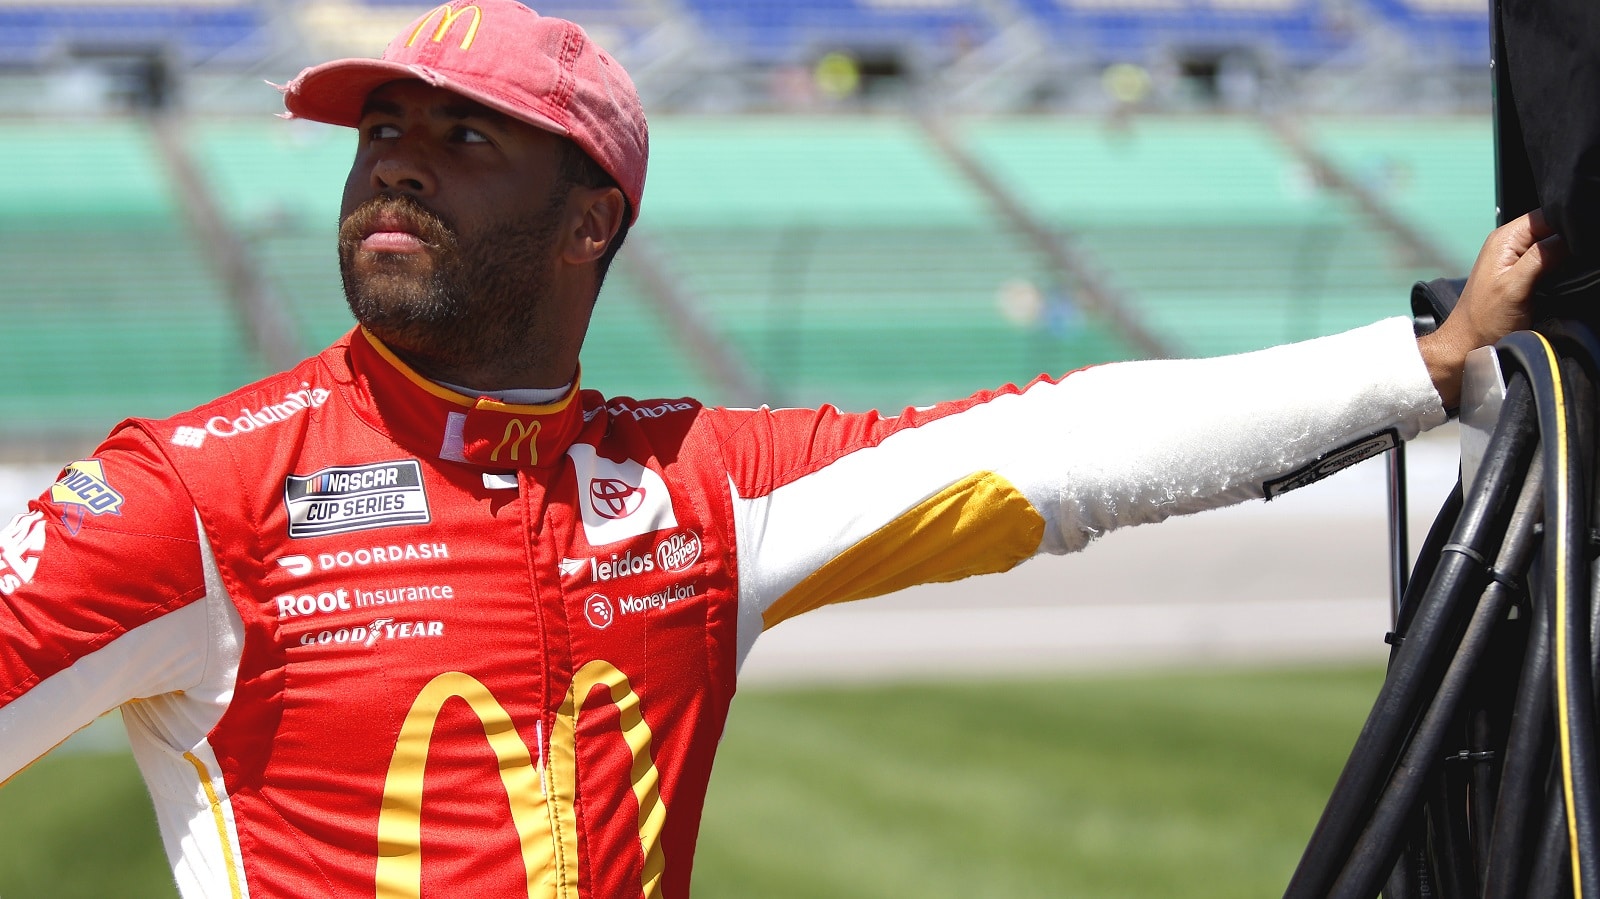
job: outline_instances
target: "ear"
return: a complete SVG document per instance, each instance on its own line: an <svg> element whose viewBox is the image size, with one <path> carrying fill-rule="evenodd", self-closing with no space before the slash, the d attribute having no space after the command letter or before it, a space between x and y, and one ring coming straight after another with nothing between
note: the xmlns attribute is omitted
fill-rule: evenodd
<svg viewBox="0 0 1600 899"><path fill-rule="evenodd" d="M569 196L569 220L573 224L563 252L564 260L575 265L585 265L596 261L602 257L621 227L626 206L622 192L616 187L593 188L575 187Z"/></svg>

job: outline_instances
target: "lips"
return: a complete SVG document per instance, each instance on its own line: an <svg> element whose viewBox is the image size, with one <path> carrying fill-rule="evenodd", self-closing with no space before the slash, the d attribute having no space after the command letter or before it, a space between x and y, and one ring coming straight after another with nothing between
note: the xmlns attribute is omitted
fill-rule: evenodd
<svg viewBox="0 0 1600 899"><path fill-rule="evenodd" d="M367 202L348 217L341 227L341 241L368 253L415 254L437 248L449 242L450 233L441 221L407 197L380 197Z"/></svg>

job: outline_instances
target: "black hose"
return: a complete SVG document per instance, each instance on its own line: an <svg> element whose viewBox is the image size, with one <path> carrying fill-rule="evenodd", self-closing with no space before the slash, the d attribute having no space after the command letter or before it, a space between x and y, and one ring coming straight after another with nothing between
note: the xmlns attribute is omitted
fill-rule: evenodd
<svg viewBox="0 0 1600 899"><path fill-rule="evenodd" d="M1550 767L1553 736L1551 721L1551 652L1553 620L1547 602L1529 600L1528 609L1528 637L1505 749L1493 829L1488 838L1488 865L1484 880L1484 899L1519 899L1528 895L1524 890L1528 854L1532 849L1529 824L1537 814L1544 791L1543 781ZM1536 571L1530 573L1529 588L1537 588ZM1530 597L1538 596L1540 590L1528 589Z"/></svg>
<svg viewBox="0 0 1600 899"><path fill-rule="evenodd" d="M1426 711L1329 896L1345 899L1369 899L1378 892L1380 880L1392 866L1397 838L1429 782L1441 777L1442 747L1452 726L1459 723L1460 704L1497 627L1501 626L1514 599L1521 593L1514 585L1532 559L1543 481L1541 466L1534 461L1526 475L1493 568L1493 577L1485 588L1459 646ZM1460 852L1465 836L1452 829L1455 816L1448 807L1434 810L1445 817L1434 824L1443 877L1449 895L1463 895L1460 883L1470 882L1476 894L1476 869L1471 852Z"/></svg>
<svg viewBox="0 0 1600 899"><path fill-rule="evenodd" d="M1434 694L1470 611L1470 599L1480 594L1487 575L1484 554L1501 539L1516 491L1533 445L1531 389L1525 377L1513 377L1477 481L1465 501L1448 543L1441 548L1432 578L1412 611L1389 672L1284 896L1288 899L1322 899L1329 893L1377 800L1379 788L1389 776L1416 721L1424 698Z"/></svg>
<svg viewBox="0 0 1600 899"><path fill-rule="evenodd" d="M1422 597L1433 578L1442 555L1444 546L1448 544L1464 505L1463 486L1459 478L1442 504L1423 542L1405 592L1389 639L1391 644L1390 663L1392 665L1401 643L1399 636L1408 631Z"/></svg>
<svg viewBox="0 0 1600 899"><path fill-rule="evenodd" d="M1573 411L1567 404L1567 381L1553 346L1546 338L1531 332L1516 332L1500 343L1503 353L1523 368L1534 387L1545 465L1551 474L1546 495L1544 555L1554 619L1554 677L1557 726L1557 744L1563 799L1567 809L1567 838L1575 899L1593 899L1600 888L1600 860L1594 847L1600 832L1595 749L1593 675L1588 623L1588 541L1586 472L1581 464Z"/></svg>

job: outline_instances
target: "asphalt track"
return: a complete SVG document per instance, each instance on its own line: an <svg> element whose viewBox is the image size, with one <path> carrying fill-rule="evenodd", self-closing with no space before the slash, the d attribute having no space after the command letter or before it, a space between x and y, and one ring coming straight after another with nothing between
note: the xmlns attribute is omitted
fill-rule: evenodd
<svg viewBox="0 0 1600 899"><path fill-rule="evenodd" d="M914 588L891 596L823 609L782 624L761 637L740 675L744 684L976 677L1208 664L1275 664L1309 661L1379 661L1385 657L1389 602L1386 461L1380 457L1271 502L1258 502L1108 534L1077 555L1033 559L1004 574ZM1457 429L1449 424L1407 446L1411 543L1414 551L1455 478L1458 455ZM0 467L0 520L8 519L55 479L55 467Z"/></svg>

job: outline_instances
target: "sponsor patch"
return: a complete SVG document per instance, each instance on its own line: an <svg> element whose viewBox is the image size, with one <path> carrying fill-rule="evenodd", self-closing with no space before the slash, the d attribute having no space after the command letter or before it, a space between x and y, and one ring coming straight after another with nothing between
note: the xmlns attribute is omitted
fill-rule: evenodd
<svg viewBox="0 0 1600 899"><path fill-rule="evenodd" d="M118 514L125 500L124 496L109 484L100 460L89 459L70 463L50 491L51 500L62 508L62 521L72 534L77 534L87 515Z"/></svg>
<svg viewBox="0 0 1600 899"><path fill-rule="evenodd" d="M250 432L288 420L310 409L320 408L331 395L330 391L321 387L313 388L306 382L302 382L302 389L286 392L280 401L266 404L257 409L241 408L237 417L219 415L208 419L204 429L215 437L226 438Z"/></svg>
<svg viewBox="0 0 1600 899"><path fill-rule="evenodd" d="M446 584L399 584L370 589L341 587L316 593L288 593L277 596L273 601L278 620L300 617L307 617L355 609L414 602L454 600L456 595L453 586Z"/></svg>
<svg viewBox="0 0 1600 899"><path fill-rule="evenodd" d="M672 534L656 544L653 550L640 554L632 551L614 552L608 555L582 558L563 558L558 565L564 579L585 579L598 584L622 578L661 571L679 573L686 571L699 560L701 553L701 539L695 531L683 530Z"/></svg>
<svg viewBox="0 0 1600 899"><path fill-rule="evenodd" d="M314 570L328 571L386 565L412 561L444 560L449 558L448 543L439 542L382 545L320 553L313 557L299 554L280 557L276 562L291 575L301 577L311 574Z"/></svg>
<svg viewBox="0 0 1600 899"><path fill-rule="evenodd" d="M372 649L381 641L444 637L444 622L436 620L414 621L398 621L393 618L385 617L375 619L364 625L309 631L298 636L297 641L301 646L320 648L359 648Z"/></svg>
<svg viewBox="0 0 1600 899"><path fill-rule="evenodd" d="M329 468L305 476L291 475L285 481L285 501L289 516L289 537L302 538L411 524L426 524L432 519L421 477L420 463L413 459Z"/></svg>
<svg viewBox="0 0 1600 899"><path fill-rule="evenodd" d="M175 429L170 441L173 445L191 448L198 448L202 447L207 436L207 430L191 426L180 426Z"/></svg>
<svg viewBox="0 0 1600 899"><path fill-rule="evenodd" d="M41 512L28 512L16 516L0 530L0 595L8 596L32 580L37 570L46 539L45 515Z"/></svg>
<svg viewBox="0 0 1600 899"><path fill-rule="evenodd" d="M630 595L619 600L620 612L624 615L642 613L657 609L663 609L670 605L697 596L697 585L679 585L666 587L653 593L642 596Z"/></svg>
<svg viewBox="0 0 1600 899"><path fill-rule="evenodd" d="M680 573L686 571L698 561L701 555L702 543L700 536L691 529L674 533L658 544L655 553L655 557L658 567L667 572Z"/></svg>
<svg viewBox="0 0 1600 899"><path fill-rule="evenodd" d="M1392 428L1332 451L1298 470L1282 477L1265 482L1264 487L1265 499L1271 500L1288 492L1324 479L1354 465L1399 446L1398 431Z"/></svg>
<svg viewBox="0 0 1600 899"><path fill-rule="evenodd" d="M587 543L596 547L676 527L677 523L667 487L660 475L634 460L615 462L599 456L590 444L574 443L566 453L573 460L578 478L578 502Z"/></svg>
<svg viewBox="0 0 1600 899"><path fill-rule="evenodd" d="M606 596L597 593L592 595L585 603L585 615L591 625L596 628L603 630L609 626L615 618L615 610L611 600Z"/></svg>

